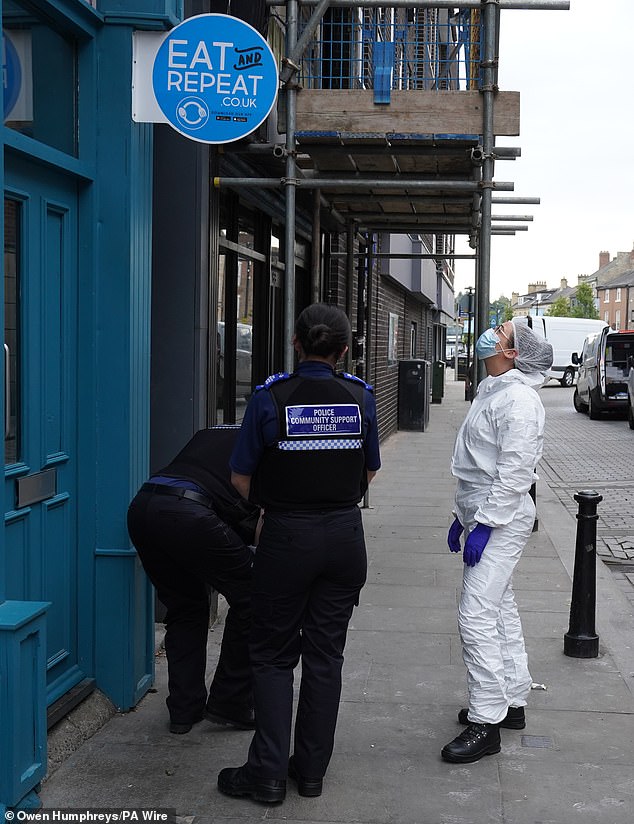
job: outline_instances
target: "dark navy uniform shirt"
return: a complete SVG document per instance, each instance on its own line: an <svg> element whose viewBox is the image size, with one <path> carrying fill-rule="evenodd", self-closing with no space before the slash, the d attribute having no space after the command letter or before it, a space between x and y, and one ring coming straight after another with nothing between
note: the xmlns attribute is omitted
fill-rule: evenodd
<svg viewBox="0 0 634 824"><path fill-rule="evenodd" d="M254 474L266 446L274 444L279 436L279 424L274 400L265 388L254 393L247 407L241 430L230 461L231 469L238 474L250 476ZM377 471L380 467L379 442L375 400L372 392L366 389L363 429L366 470ZM299 364L296 371L302 378L314 378L323 379L335 373L332 367L325 362L308 360Z"/></svg>

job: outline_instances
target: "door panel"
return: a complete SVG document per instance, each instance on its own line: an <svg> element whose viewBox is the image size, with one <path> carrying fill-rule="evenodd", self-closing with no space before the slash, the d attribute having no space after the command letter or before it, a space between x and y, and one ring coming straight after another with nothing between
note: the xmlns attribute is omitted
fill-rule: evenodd
<svg viewBox="0 0 634 824"><path fill-rule="evenodd" d="M78 596L77 465L78 236L77 231L78 195L75 180L42 167L31 167L27 162L12 157L5 174L5 257L15 274L5 282L5 341L10 340L11 419L5 444L5 525L8 562L8 597L20 600L46 600L52 603L47 615L48 700L50 704L86 676L80 666Z"/></svg>

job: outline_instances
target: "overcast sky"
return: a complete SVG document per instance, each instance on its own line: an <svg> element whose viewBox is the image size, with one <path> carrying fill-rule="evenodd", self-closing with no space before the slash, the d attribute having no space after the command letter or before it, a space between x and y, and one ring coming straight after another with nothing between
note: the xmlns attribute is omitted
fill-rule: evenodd
<svg viewBox="0 0 634 824"><path fill-rule="evenodd" d="M548 287L557 287L564 276L574 286L579 274L590 274L598 268L599 252L607 249L613 258L618 251L630 251L634 244L634 0L571 0L571 11L501 10L499 88L521 93L521 136L499 138L497 144L521 147L522 157L514 161L497 161L495 178L515 182L514 196L540 196L541 205L494 206L493 214L534 214L528 232L492 238L491 299L527 291L528 282L546 281ZM456 293L474 282L473 265L469 262L457 261Z"/></svg>

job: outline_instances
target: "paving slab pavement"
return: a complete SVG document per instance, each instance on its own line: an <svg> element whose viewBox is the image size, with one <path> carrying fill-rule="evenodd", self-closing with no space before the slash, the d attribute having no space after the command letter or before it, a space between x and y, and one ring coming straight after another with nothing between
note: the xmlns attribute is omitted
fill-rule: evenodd
<svg viewBox="0 0 634 824"><path fill-rule="evenodd" d="M448 467L455 434L467 410L463 384L448 380L442 404L432 406L426 432L398 432L382 448L383 468L373 483L364 517L369 559L368 581L350 625L336 748L320 799L300 798L290 783L286 802L273 808L223 796L215 788L219 769L244 763L251 733L230 730L203 722L183 737L168 734L165 704L166 665L163 652L157 652L155 692L148 694L133 712L116 715L58 768L42 786L44 808L173 808L187 824L233 824L256 821L322 824L626 824L634 823L634 606L601 563L597 568L597 629L600 636L600 657L586 661L563 655L563 634L568 628L576 522L545 482L537 484L539 530L532 535L514 578L534 683L547 687L531 691L525 731L502 730L503 750L472 765L451 765L440 760L440 748L460 731L455 716L466 700L465 675L457 632L456 607L461 583L462 561L445 547L454 486ZM217 625L209 635L209 673L217 660L222 627Z"/></svg>

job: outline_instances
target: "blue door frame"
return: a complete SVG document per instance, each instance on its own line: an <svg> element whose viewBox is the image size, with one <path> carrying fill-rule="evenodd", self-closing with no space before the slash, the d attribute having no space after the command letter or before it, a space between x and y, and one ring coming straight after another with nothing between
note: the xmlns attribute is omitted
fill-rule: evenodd
<svg viewBox="0 0 634 824"><path fill-rule="evenodd" d="M86 677L85 662L90 661L88 638L80 629L91 625L92 618L78 592L86 565L79 556L77 483L79 452L78 435L78 192L75 178L9 155L5 168L5 255L15 252L17 325L17 351L10 354L11 375L9 384L17 396L11 403L14 411L5 452L5 497L6 597L18 601L49 601L51 605L47 615L47 704L52 703Z"/></svg>

